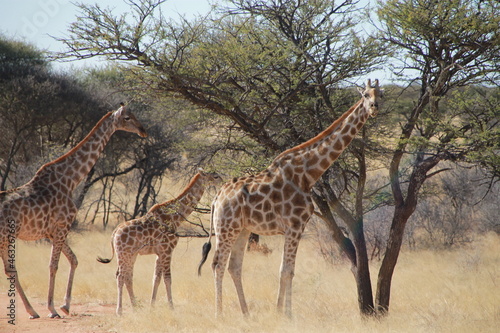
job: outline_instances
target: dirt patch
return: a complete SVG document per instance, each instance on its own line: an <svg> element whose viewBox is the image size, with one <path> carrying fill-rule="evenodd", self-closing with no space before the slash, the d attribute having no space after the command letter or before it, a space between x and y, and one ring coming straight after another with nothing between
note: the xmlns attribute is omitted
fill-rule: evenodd
<svg viewBox="0 0 500 333"><path fill-rule="evenodd" d="M100 321L94 319L97 317L103 317L114 318L116 305L112 304L99 304L95 303L85 304L71 304L71 311L70 315L63 315L62 311L58 311L62 318L58 319L54 319L46 317L48 313L46 305L47 303L39 299L31 297L30 302L41 317L37 319L29 319L29 315L25 310L21 300L16 298L15 325L8 323L11 319L8 315L7 305L10 304L10 299L6 293L0 293L0 332L32 332L41 333L86 332L94 332L99 333L108 331L101 328L95 323Z"/></svg>

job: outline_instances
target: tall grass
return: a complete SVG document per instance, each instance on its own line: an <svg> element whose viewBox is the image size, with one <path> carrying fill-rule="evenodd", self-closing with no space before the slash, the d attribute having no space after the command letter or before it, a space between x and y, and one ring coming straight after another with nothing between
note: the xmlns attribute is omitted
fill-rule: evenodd
<svg viewBox="0 0 500 333"><path fill-rule="evenodd" d="M300 244L293 287L293 319L288 319L275 311L283 239L279 237L265 237L260 239L274 251L268 255L251 252L244 256L243 282L251 315L242 317L232 281L227 272L224 281L224 317L217 320L214 316L214 288L210 264L212 252L200 278L195 274L204 239L181 239L175 251L172 265L174 310L167 306L165 290L162 282L156 308L152 309L149 305L155 256L140 256L135 264L134 277L135 292L142 306L135 311L130 307L128 293L124 293L124 315L119 318L112 314L95 314L83 317L82 324L90 331L119 332L234 332L480 332L497 332L500 325L500 237L491 233L468 247L444 252L421 251L415 252L402 251L394 277L389 317L379 319L362 319L359 314L354 280L347 263L329 264L321 257L313 240L306 237ZM97 255L107 257L111 255L110 232L87 231L80 234L71 234L69 241L79 260L73 291L73 304L97 304L114 306L116 302L116 286L115 282L116 258L109 264L105 265L95 261ZM46 299L50 245L43 243L27 243L18 241L18 271L28 296ZM56 285L56 304L62 304L69 265L62 255ZM371 266L372 280L376 280L379 263L375 262ZM2 279L0 286L3 290L7 282ZM36 308L41 314L46 309Z"/></svg>

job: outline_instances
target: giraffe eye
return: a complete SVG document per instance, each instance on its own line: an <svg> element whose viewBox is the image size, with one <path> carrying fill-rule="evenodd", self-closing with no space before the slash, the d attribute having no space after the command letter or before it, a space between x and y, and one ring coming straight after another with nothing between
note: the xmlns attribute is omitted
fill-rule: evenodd
<svg viewBox="0 0 500 333"><path fill-rule="evenodd" d="M130 116L125 116L124 119L125 121L129 121L130 120Z"/></svg>

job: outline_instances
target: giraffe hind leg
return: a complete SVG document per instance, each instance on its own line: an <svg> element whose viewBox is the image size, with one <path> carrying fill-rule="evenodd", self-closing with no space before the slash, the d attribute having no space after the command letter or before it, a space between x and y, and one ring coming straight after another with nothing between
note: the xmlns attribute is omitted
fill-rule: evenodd
<svg viewBox="0 0 500 333"><path fill-rule="evenodd" d="M162 275L162 270L160 264L160 259L161 258L157 257L155 266L155 270L153 280L153 284L151 300L151 306L154 306L156 299L158 288L161 281Z"/></svg>
<svg viewBox="0 0 500 333"><path fill-rule="evenodd" d="M119 263L119 265L116 276L117 280L117 303L116 314L121 316L123 311L123 286L125 285L126 288L130 297L131 303L133 307L136 307L136 302L132 284L133 280L133 273L132 275L133 266L131 267L128 265L123 265L123 263Z"/></svg>
<svg viewBox="0 0 500 333"><path fill-rule="evenodd" d="M290 318L292 314L292 282L294 274L295 261L298 245L299 240L289 237L285 237L285 243L284 250L280 272L280 282L278 294L277 308L281 311L283 310L283 305L285 305L285 314Z"/></svg>
<svg viewBox="0 0 500 333"><path fill-rule="evenodd" d="M171 259L170 255L167 259L163 268L164 281L166 289L167 296L167 300L171 309L173 309L172 291L171 286L172 279L171 278Z"/></svg>
<svg viewBox="0 0 500 333"><path fill-rule="evenodd" d="M225 271L227 263L235 238L233 237L222 238L219 234L217 237L225 240L222 242L219 238L216 243L216 248L213 259L212 268L214 275L216 295L216 317L222 316L222 284Z"/></svg>
<svg viewBox="0 0 500 333"><path fill-rule="evenodd" d="M131 271L124 269L121 266L117 275L117 289L118 293L117 298L117 303L116 314L121 317L123 310L123 286L125 285L129 295L131 302L133 308L136 308L137 304L133 289L133 275Z"/></svg>
<svg viewBox="0 0 500 333"><path fill-rule="evenodd" d="M234 282L240 304L241 310L244 315L249 315L248 307L245 298L242 283L242 264L244 256L246 246L248 238L250 231L245 230L240 233L232 249L229 261L228 270Z"/></svg>
<svg viewBox="0 0 500 333"><path fill-rule="evenodd" d="M53 240L52 250L49 268L49 282L48 299L47 306L50 312L48 316L51 318L61 318L55 309L54 304L54 298L55 280L58 268L58 265L62 248L62 242L57 242Z"/></svg>
<svg viewBox="0 0 500 333"><path fill-rule="evenodd" d="M72 289L74 276L78 263L76 256L66 242L63 245L62 251L68 260L70 264L70 269L67 286L65 300L65 304L59 308L68 316L69 313L71 298Z"/></svg>
<svg viewBox="0 0 500 333"><path fill-rule="evenodd" d="M122 273L120 268L119 267L116 274L117 284L117 303L116 314L119 316L123 315L122 314L122 298L123 292L124 278L123 273Z"/></svg>
<svg viewBox="0 0 500 333"><path fill-rule="evenodd" d="M137 306L137 303L135 295L133 289L133 274L134 273L130 272L126 275L125 280L125 285L129 294L131 303L134 308L138 307Z"/></svg>

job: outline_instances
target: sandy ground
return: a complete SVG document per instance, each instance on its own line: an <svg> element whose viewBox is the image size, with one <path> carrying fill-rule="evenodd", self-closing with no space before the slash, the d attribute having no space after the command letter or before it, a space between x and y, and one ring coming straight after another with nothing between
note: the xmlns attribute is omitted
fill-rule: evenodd
<svg viewBox="0 0 500 333"><path fill-rule="evenodd" d="M46 306L46 301L31 297L30 302L41 317L37 319L29 319L29 316L25 310L21 300L17 297L16 304L15 325L9 324L10 319L7 315L7 306L10 300L6 293L0 293L0 333L21 332L53 333L64 332L94 332L99 333L108 331L101 329L94 324L93 317L102 316L113 317L115 312L115 304L104 305L98 304L71 304L71 311L70 315L63 315L62 311L58 311L62 318L58 319L54 319L46 317L48 313Z"/></svg>

